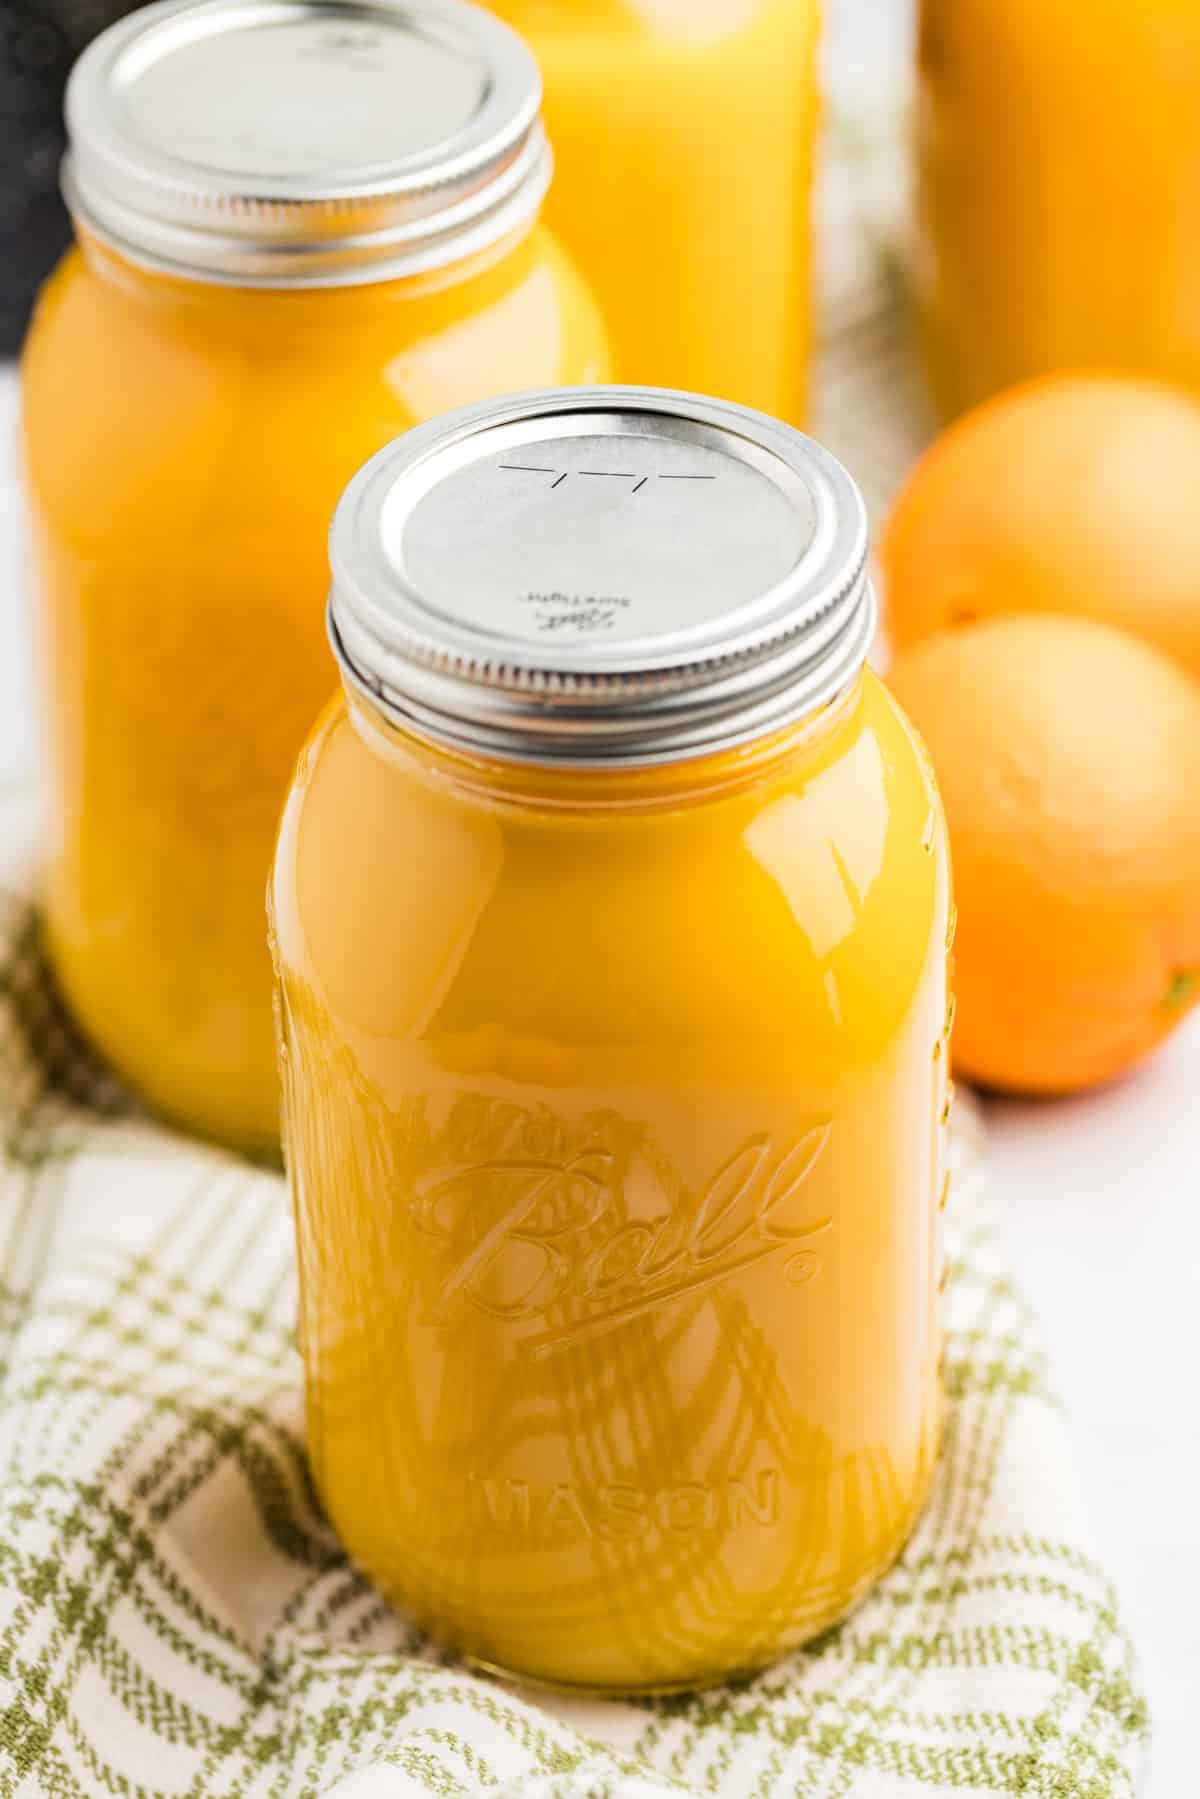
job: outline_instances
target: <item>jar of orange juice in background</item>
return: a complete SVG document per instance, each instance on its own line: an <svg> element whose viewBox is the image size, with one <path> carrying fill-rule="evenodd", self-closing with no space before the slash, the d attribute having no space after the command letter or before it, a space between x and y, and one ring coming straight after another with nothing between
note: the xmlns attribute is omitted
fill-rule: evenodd
<svg viewBox="0 0 1200 1799"><path fill-rule="evenodd" d="M663 383L725 397L795 421L803 416L810 333L810 194L817 101L818 0L487 0L532 44L545 77L547 121L558 162L548 217L596 289L612 331L619 379Z"/></svg>
<svg viewBox="0 0 1200 1799"><path fill-rule="evenodd" d="M873 625L862 501L841 466L797 432L735 407L654 389L515 396L427 425L379 454L351 484L334 521L331 633L346 687L308 740L283 817L271 893L285 1079L285 1147L295 1200L310 1448L324 1504L354 1557L423 1624L476 1661L554 1683L618 1691L702 1684L767 1662L841 1615L898 1553L925 1495L937 1447L939 1232L946 1125L948 870L939 797L914 733L864 662Z"/></svg>
<svg viewBox="0 0 1200 1799"><path fill-rule="evenodd" d="M453 404L526 385L606 377L608 352L597 311L575 267L537 220L550 172L534 59L504 24L459 0L398 0L343 9L286 0L168 0L111 29L81 58L69 87L67 191L80 237L43 296L25 360L25 442L50 747L52 819L46 900L49 944L61 983L83 1027L137 1091L179 1124L247 1148L277 1143L278 1103L263 895L277 815L297 750L331 686L324 626L327 521L340 489L361 460L401 430Z"/></svg>
<svg viewBox="0 0 1200 1799"><path fill-rule="evenodd" d="M944 409L953 413L1020 379L1059 368L1089 365L1134 370L1200 388L1200 7L1187 0L921 0L919 133L920 280L935 391Z"/></svg>

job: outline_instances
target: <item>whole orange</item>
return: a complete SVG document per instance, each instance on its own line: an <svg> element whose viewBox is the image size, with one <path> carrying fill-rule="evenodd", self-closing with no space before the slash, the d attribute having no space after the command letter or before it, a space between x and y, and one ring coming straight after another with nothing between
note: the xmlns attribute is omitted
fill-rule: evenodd
<svg viewBox="0 0 1200 1799"><path fill-rule="evenodd" d="M1013 389L964 416L919 462L893 509L880 549L891 641L902 647L942 628L1003 612L1044 611L1079 613L1125 626L1177 657L1200 677L1200 402L1163 384L1113 375L1079 374L1048 377Z"/></svg>
<svg viewBox="0 0 1200 1799"><path fill-rule="evenodd" d="M1200 687L1176 663L1132 635L1092 621L1052 615L1016 615L940 633L897 658L889 683L930 749L948 818L958 908L956 1065L964 1075L1004 1088L1047 1093L1078 1089L1117 1075L1168 1034L1200 994Z"/></svg>

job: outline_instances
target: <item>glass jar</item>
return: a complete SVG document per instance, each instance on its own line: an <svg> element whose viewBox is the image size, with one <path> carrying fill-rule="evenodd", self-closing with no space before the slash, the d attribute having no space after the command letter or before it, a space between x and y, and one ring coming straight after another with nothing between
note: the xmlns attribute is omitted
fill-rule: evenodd
<svg viewBox="0 0 1200 1799"><path fill-rule="evenodd" d="M740 409L656 390L606 389L524 397L464 411L381 452L351 485L334 521L331 633L346 685L305 747L283 817L271 892L284 1080L285 1147L296 1208L310 1450L322 1499L355 1559L425 1627L478 1662L558 1685L656 1691L714 1681L767 1662L841 1615L897 1555L926 1493L938 1437L939 1203L945 1180L948 874L941 810L929 764L894 701L863 664L873 624L861 500L842 468L800 434Z"/></svg>
<svg viewBox="0 0 1200 1799"><path fill-rule="evenodd" d="M1193 0L1055 0L923 0L920 39L920 287L936 395L946 412L956 413L1015 381L1057 369L1090 366L1142 372L1200 388L1200 244L1195 227L1200 159L1200 10Z"/></svg>
<svg viewBox="0 0 1200 1799"><path fill-rule="evenodd" d="M88 1034L141 1095L179 1124L248 1149L278 1146L278 1092L262 899L278 812L297 751L331 688L323 623L327 520L344 482L367 455L405 428L450 406L522 386L606 377L605 336L586 286L536 217L549 173L533 58L500 22L455 0L358 7L343 23L315 5L187 0L147 9L101 37L76 67L67 111L73 147L65 181L81 240L45 291L25 361L25 442L51 770L51 834L46 896L49 951L69 1001Z"/></svg>
<svg viewBox="0 0 1200 1799"><path fill-rule="evenodd" d="M612 332L617 373L621 380L663 384L714 394L796 421L803 417L810 334L810 195L817 109L818 0L487 0L533 47L545 77L547 121L559 162L547 217L595 287Z"/></svg>

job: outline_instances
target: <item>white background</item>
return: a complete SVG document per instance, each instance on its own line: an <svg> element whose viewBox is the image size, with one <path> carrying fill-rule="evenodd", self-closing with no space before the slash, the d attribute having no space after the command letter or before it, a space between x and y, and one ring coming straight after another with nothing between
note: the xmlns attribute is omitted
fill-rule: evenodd
<svg viewBox="0 0 1200 1799"><path fill-rule="evenodd" d="M997 1102L988 1105L998 1213L1018 1276L1040 1313L1069 1419L1098 1544L1114 1574L1143 1658L1156 1723L1145 1799L1181 1799L1200 1791L1195 1744L1196 1715L1200 1708L1200 1090L1200 1020L1197 1016L1147 1069L1115 1088L1076 1101L1041 1104ZM28 776L34 765L34 721L19 563L19 503L12 458L16 404L15 379L0 365L0 787ZM829 79L842 90L868 91L903 80L908 37L906 0L830 0Z"/></svg>

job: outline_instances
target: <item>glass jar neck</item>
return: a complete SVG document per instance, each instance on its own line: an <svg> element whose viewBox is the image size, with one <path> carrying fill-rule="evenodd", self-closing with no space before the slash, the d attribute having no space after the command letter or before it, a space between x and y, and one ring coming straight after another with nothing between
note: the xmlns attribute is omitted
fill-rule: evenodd
<svg viewBox="0 0 1200 1799"><path fill-rule="evenodd" d="M418 305L426 300L441 301L454 290L470 291L490 279L507 279L534 256L539 220L536 216L484 250L425 272L386 279L314 286L271 287L226 283L183 272L169 273L143 264L85 228L76 226L78 246L88 268L102 281L142 304L212 317L243 320L251 313L272 330L316 326L326 330L342 313L360 319L373 312L384 312L398 304Z"/></svg>
<svg viewBox="0 0 1200 1799"><path fill-rule="evenodd" d="M466 754L398 726L351 683L343 682L345 701L353 728L370 751L415 776L456 788L479 803L540 811L594 814L678 808L734 793L770 780L785 765L823 754L833 736L849 724L862 700L864 670L854 682L832 701L796 723L736 747L695 757L644 765L582 763L569 765L517 761Z"/></svg>

